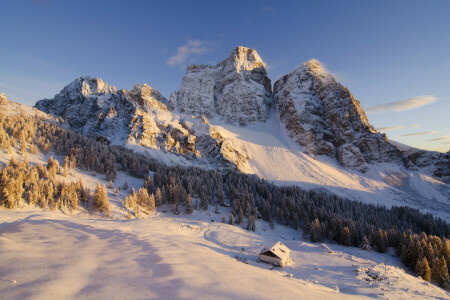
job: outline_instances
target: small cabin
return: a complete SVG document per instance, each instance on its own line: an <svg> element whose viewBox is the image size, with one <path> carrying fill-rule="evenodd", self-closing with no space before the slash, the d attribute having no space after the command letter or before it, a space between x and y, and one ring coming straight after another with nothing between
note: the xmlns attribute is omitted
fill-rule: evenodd
<svg viewBox="0 0 450 300"><path fill-rule="evenodd" d="M284 267L288 261L290 259L289 254L291 250L286 246L280 242L278 242L270 248L269 249L265 248L259 253L259 259L262 261L275 265L279 266Z"/></svg>

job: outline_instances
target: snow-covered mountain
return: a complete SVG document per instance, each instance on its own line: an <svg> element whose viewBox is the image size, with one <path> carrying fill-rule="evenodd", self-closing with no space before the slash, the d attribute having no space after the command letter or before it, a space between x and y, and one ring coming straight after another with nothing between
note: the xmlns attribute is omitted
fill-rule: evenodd
<svg viewBox="0 0 450 300"><path fill-rule="evenodd" d="M344 167L352 167L364 170L368 163L379 162L392 162L401 163L401 153L396 147L389 143L385 135L378 132L370 125L366 116L358 101L354 97L347 88L338 83L332 75L328 73L322 68L317 60L310 60L276 82L274 86L274 97L276 108L282 122L286 127L291 138L304 147L307 152L314 155L324 155L335 157Z"/></svg>
<svg viewBox="0 0 450 300"><path fill-rule="evenodd" d="M238 46L227 59L214 66L190 66L179 90L173 93L169 101L148 85L136 85L132 91L120 90L109 86L98 78L82 77L71 83L52 99L39 100L35 107L62 119L64 126L83 134L132 148L169 163L225 170L236 169L244 173L253 174L280 184L299 185L305 188L323 189L348 198L378 204L415 206L450 219L450 155L402 147L390 141L371 126L357 99L315 60L307 62L276 82L273 94L263 62L255 50Z"/></svg>
<svg viewBox="0 0 450 300"><path fill-rule="evenodd" d="M146 84L142 85L136 84L131 91L119 90L105 83L101 78L80 77L68 85L52 99L39 100L35 107L62 120L65 126L79 133L110 143L118 145L126 145L140 151L145 150L154 156L165 159L172 163L178 163L190 165L205 165L222 170L227 169L233 169L246 163L245 155L238 150L231 148L205 117L181 116L169 112L166 107L167 100L158 92Z"/></svg>
<svg viewBox="0 0 450 300"><path fill-rule="evenodd" d="M272 102L271 97L271 82L267 75L264 63L254 49L238 47L231 52L229 57L214 66L208 65L192 65L187 68L187 72L178 91L172 93L170 99L170 108L175 109L182 113L198 115L204 115L209 118L222 118L229 123L243 125L254 122L264 121L268 118Z"/></svg>

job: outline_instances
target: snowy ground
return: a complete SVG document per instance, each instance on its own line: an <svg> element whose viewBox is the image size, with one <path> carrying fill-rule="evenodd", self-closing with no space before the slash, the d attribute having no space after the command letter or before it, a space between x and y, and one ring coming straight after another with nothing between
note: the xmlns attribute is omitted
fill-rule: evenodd
<svg viewBox="0 0 450 300"><path fill-rule="evenodd" d="M412 206L450 221L450 189L449 185L436 180L420 171L408 171L404 167L391 163L370 165L367 172L363 173L338 165L336 161L325 156L312 157L304 153L302 148L291 140L287 135L286 130L280 127L280 123L275 116L265 123L246 127L233 126L219 121L211 122L222 135L249 157L249 166L243 172L257 175L281 185L298 185L307 189L313 189L326 190L341 196L364 202L390 206Z"/></svg>
<svg viewBox="0 0 450 300"><path fill-rule="evenodd" d="M176 216L169 212L158 212L142 219L127 220L121 205L126 193L123 189L118 196L108 190L113 209L111 218L104 218L97 214L92 215L82 209L72 215L28 206L15 210L0 209L0 294L2 299L214 299L357 299L371 298L392 299L450 299L449 293L405 271L396 257L362 250L356 248L331 245L312 244L301 239L301 232L277 225L273 231L266 222L257 221L257 232L249 232L237 226L220 223L223 212L228 216L229 211L224 207L219 215L211 211L196 211L190 216L182 215ZM257 260L257 254L265 246L270 246L279 240L291 249L292 264L284 268L274 268ZM58 179L78 181L80 177L92 190L96 182L105 183L102 175L71 170L71 175ZM120 172L114 186L128 182L130 187L139 187L143 182ZM46 162L48 155L28 155L31 163ZM2 152L0 158L4 163L9 156ZM387 262L386 272L384 262L385 257Z"/></svg>
<svg viewBox="0 0 450 300"><path fill-rule="evenodd" d="M175 299L353 299L371 298L392 299L450 299L450 294L404 271L397 258L387 255L386 273L383 264L386 255L333 245L328 245L332 252L321 245L308 243L298 239L299 233L279 226L273 231L265 224L258 223L258 232L251 233L235 226L219 223L220 215L199 212L187 218L159 213L144 219L105 219L82 214L72 216L30 208L17 211L0 210L0 268L1 272L0 291L3 299L74 299L78 298L103 299L147 299L152 298ZM271 270L270 265L257 261L257 253L265 246L280 240L291 249L292 265Z"/></svg>

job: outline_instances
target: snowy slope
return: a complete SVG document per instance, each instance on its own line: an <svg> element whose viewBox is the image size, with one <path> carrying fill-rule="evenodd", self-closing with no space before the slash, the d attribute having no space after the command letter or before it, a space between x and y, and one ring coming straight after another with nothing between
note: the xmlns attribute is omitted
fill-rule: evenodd
<svg viewBox="0 0 450 300"><path fill-rule="evenodd" d="M448 185L429 176L425 172L408 170L400 165L393 163L381 163L368 165L368 169L364 174L351 168L344 168L331 158L326 156L312 156L305 153L303 148L292 141L283 127L275 117L265 123L246 127L233 126L225 123L214 123L215 128L236 148L241 149L249 158L247 168L242 171L250 174L254 174L282 185L298 185L304 188L326 190L344 197L369 203L384 205L389 207L393 205L399 206L404 205L416 207L450 220L450 189Z"/></svg>
<svg viewBox="0 0 450 300"><path fill-rule="evenodd" d="M371 298L392 299L448 299L450 294L404 270L397 258L387 255L387 266L385 271L383 254L332 245L324 246L298 240L299 233L280 226L272 231L267 224L258 223L259 232L251 233L235 226L210 221L219 219L218 215L197 212L191 217L176 217L159 213L146 219L136 220L125 220L101 219L86 215L70 216L29 208L18 211L0 211L0 263L3 275L0 284L1 299L113 299L300 299L367 299ZM282 269L278 268L271 270L271 266L257 261L257 254L263 247L280 240L291 249L292 264Z"/></svg>

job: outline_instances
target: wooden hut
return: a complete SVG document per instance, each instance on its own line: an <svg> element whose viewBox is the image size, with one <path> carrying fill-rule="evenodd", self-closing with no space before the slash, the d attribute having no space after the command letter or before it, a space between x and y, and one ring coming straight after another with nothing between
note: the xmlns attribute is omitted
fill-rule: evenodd
<svg viewBox="0 0 450 300"><path fill-rule="evenodd" d="M270 248L269 249L265 248L259 253L259 259L262 261L273 264L279 266L284 267L288 261L290 259L289 254L291 250L286 246L280 242L278 242Z"/></svg>

